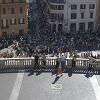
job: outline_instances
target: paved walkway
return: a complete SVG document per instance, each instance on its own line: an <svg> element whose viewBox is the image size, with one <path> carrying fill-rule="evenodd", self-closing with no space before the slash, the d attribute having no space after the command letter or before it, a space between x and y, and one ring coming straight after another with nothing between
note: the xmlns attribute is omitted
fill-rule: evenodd
<svg viewBox="0 0 100 100"><path fill-rule="evenodd" d="M70 76L69 78L68 73L64 73L63 76L58 79L55 84L51 84L55 81L56 76L51 74L52 73L46 72L48 73L44 72L38 75L37 76L35 72L34 74L29 76L29 73L4 73L0 74L0 100L100 100L100 76L98 75L95 76L95 75L89 78L85 77L85 74L72 74L71 78Z"/></svg>

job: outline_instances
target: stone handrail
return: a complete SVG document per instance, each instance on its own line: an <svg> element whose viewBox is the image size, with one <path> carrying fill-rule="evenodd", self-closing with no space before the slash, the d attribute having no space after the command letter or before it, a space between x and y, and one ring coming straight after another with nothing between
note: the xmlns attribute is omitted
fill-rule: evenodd
<svg viewBox="0 0 100 100"><path fill-rule="evenodd" d="M26 58L0 58L0 68L29 68L32 67L30 68L34 67L34 57L30 57ZM76 61L76 68L85 69L87 69L89 65L89 59L81 58L77 58ZM40 57L39 62L39 66L42 67L44 66L45 67L54 67L56 64L56 58L54 57L50 57L46 59L46 65L45 66L42 64L42 60ZM64 67L70 68L72 65L72 58L66 58L66 66ZM99 69L100 65L99 67L100 64L97 63L96 68ZM98 60L96 60L99 61L100 62L100 61Z"/></svg>

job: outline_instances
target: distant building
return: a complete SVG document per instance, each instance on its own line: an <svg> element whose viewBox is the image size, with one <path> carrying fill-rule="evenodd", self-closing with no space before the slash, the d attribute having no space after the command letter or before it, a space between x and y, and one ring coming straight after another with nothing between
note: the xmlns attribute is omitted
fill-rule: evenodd
<svg viewBox="0 0 100 100"><path fill-rule="evenodd" d="M49 15L49 19L50 27L51 31L55 32L59 31L63 31L64 30L65 16L66 11L64 11L68 9L65 9L66 1L64 0L50 0L49 4L50 6Z"/></svg>
<svg viewBox="0 0 100 100"><path fill-rule="evenodd" d="M97 0L97 14L96 23L98 31L100 31L100 0Z"/></svg>
<svg viewBox="0 0 100 100"><path fill-rule="evenodd" d="M91 31L95 31L96 27L96 11L97 7L96 0L51 0L49 1L50 7L50 16L49 20L51 31L55 31L56 32L60 31L71 32L75 33L76 32L82 32Z"/></svg>
<svg viewBox="0 0 100 100"><path fill-rule="evenodd" d="M15 34L13 35L20 34L25 34L28 30L28 11L29 7L28 4L28 0L0 0L0 37L4 34Z"/></svg>

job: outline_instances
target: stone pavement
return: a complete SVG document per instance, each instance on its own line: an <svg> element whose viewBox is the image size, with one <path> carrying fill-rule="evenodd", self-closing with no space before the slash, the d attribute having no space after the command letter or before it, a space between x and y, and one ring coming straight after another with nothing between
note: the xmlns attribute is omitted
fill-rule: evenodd
<svg viewBox="0 0 100 100"><path fill-rule="evenodd" d="M58 79L55 84L51 84L55 81L56 76L51 73L47 72L44 72L36 76L36 73L33 73L33 74L29 76L29 73L4 73L0 74L0 100L100 100L99 96L100 92L99 90L100 82L100 76L98 75L95 76L95 75L89 78L85 77L85 74L72 74L71 78L70 76L69 78L68 73L64 73L63 76Z"/></svg>

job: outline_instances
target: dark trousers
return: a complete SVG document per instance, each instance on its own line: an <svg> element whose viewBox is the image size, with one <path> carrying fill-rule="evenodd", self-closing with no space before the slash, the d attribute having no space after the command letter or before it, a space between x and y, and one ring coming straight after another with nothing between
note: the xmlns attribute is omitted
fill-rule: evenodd
<svg viewBox="0 0 100 100"><path fill-rule="evenodd" d="M76 62L74 61L72 61L72 68L75 68L76 64Z"/></svg>
<svg viewBox="0 0 100 100"><path fill-rule="evenodd" d="M62 73L64 70L65 64L66 62L65 61L61 61L61 63Z"/></svg>
<svg viewBox="0 0 100 100"><path fill-rule="evenodd" d="M89 64L88 71L89 72L90 71L94 72L95 70L93 65L91 64Z"/></svg>
<svg viewBox="0 0 100 100"><path fill-rule="evenodd" d="M57 76L59 66L59 62L57 62L55 68L55 72Z"/></svg>
<svg viewBox="0 0 100 100"><path fill-rule="evenodd" d="M44 61L46 60L42 61L42 65L46 65L46 61Z"/></svg>
<svg viewBox="0 0 100 100"><path fill-rule="evenodd" d="M38 61L35 61L35 68L39 68Z"/></svg>
<svg viewBox="0 0 100 100"><path fill-rule="evenodd" d="M71 73L72 71L73 73L73 69L74 70L76 65L76 61L72 61Z"/></svg>

